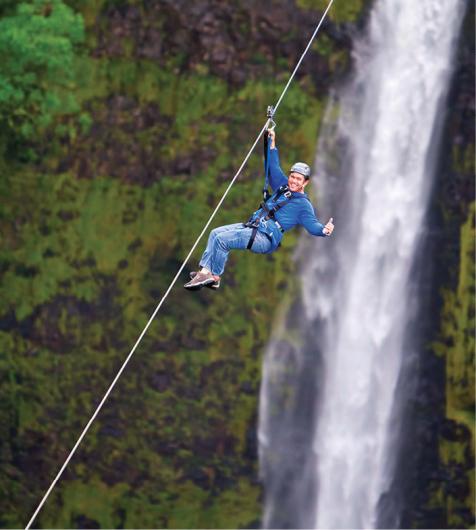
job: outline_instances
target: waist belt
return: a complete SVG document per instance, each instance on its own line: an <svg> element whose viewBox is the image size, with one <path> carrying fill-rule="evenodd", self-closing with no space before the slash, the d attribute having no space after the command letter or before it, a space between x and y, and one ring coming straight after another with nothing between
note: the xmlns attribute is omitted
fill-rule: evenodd
<svg viewBox="0 0 476 530"><path fill-rule="evenodd" d="M243 223L244 227L252 228L252 232L249 240L247 246L247 250L251 249L255 239L258 231L258 227L260 219L258 218L252 221L251 219L245 223ZM282 233L284 233L284 230L280 224L275 219L271 219L277 226ZM265 232L262 232L268 239L273 244L273 240L271 236Z"/></svg>

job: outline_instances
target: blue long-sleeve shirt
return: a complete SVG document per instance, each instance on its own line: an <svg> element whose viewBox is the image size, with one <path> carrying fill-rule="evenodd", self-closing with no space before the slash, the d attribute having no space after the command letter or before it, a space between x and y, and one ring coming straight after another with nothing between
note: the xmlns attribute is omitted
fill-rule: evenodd
<svg viewBox="0 0 476 530"><path fill-rule="evenodd" d="M275 217L285 231L289 230L297 225L301 225L311 234L315 236L327 236L323 231L324 225L318 220L313 206L306 193L292 192L292 199L282 208L275 213ZM274 148L269 151L269 173L270 185L274 193L280 187L287 184L288 178L281 169L278 149Z"/></svg>

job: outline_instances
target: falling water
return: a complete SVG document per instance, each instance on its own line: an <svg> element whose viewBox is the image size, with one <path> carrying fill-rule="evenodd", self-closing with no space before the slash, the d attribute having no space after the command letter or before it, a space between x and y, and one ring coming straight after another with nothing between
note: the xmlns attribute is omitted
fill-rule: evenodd
<svg viewBox="0 0 476 530"><path fill-rule="evenodd" d="M406 351L409 315L415 305L410 285L432 183L442 115L452 69L452 57L464 9L464 0L377 0L370 16L367 36L354 43L355 74L330 105L318 153L316 186L322 209L335 217L336 231L332 239L309 242L308 236L301 253L303 285L302 296L282 318L267 352L262 387L259 431L261 467L266 492L264 522L266 527L369 528L378 526L378 506L392 479L395 411L398 403L397 383Z"/></svg>

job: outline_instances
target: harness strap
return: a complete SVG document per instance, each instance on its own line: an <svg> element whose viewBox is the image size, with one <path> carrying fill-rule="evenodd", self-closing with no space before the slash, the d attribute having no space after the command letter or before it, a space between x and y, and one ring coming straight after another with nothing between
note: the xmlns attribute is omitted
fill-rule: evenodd
<svg viewBox="0 0 476 530"><path fill-rule="evenodd" d="M263 188L263 197L265 202L270 198L270 194L268 190L269 184L269 175L270 169L269 164L270 144L268 136L268 131L265 131L263 136L264 140L264 156L265 176Z"/></svg>
<svg viewBox="0 0 476 530"><path fill-rule="evenodd" d="M266 220L271 219L275 221L275 213L281 209L281 208L287 204L287 201L286 203L282 202L284 203L278 204L274 207L270 209L268 209L266 203L261 203L260 208L264 210L267 215L263 218Z"/></svg>
<svg viewBox="0 0 476 530"><path fill-rule="evenodd" d="M283 234L284 230L275 217L275 213L288 203L292 196L292 194L287 186L283 185L277 190L271 198L279 199L283 194L288 200L277 205L270 209L267 206L266 201L260 204L260 209L266 214L263 218L262 214L254 219L252 215L244 225L245 227L249 227L253 229L247 247L248 251L252 247L258 230L258 226L261 218L265 220L272 220ZM267 233L263 232L266 237L272 242L272 238Z"/></svg>
<svg viewBox="0 0 476 530"><path fill-rule="evenodd" d="M269 185L270 169L269 163L270 153L270 149L269 132L274 130L276 123L273 118L274 118L275 109L271 104L267 109L268 124L271 125L263 134L264 144L264 155L265 177L263 191L263 195L264 201L267 201L271 195L268 190Z"/></svg>
<svg viewBox="0 0 476 530"><path fill-rule="evenodd" d="M266 202L261 203L260 207L266 214L265 220L271 219L277 223L280 228L281 228L279 224L275 218L275 213L288 203L291 198L292 198L292 194L289 189L285 184L279 188L273 196L274 199L277 200L283 195L284 195L288 201L277 204L269 210L266 203Z"/></svg>
<svg viewBox="0 0 476 530"><path fill-rule="evenodd" d="M269 209L266 203L271 198L277 199L284 194L288 200L293 196L287 186L281 186L272 196L268 190L269 186L270 168L269 162L270 154L269 130L273 130L276 125L273 119L274 113L274 108L270 105L267 110L267 115L272 125L271 129L265 131L263 135L264 143L264 164L265 174L263 190L263 201L260 205L260 208L265 214L264 220L272 220L283 234L284 230L280 224L275 218L275 213L289 201L280 204L276 204L273 208ZM247 247L248 251L252 247L257 233L260 220L264 216L260 215L255 220L252 215L244 226L252 228L252 232ZM271 236L263 232L268 239L272 242Z"/></svg>
<svg viewBox="0 0 476 530"><path fill-rule="evenodd" d="M257 231L258 231L257 227L254 227L253 226L251 235L247 245L247 249L249 250L251 249L253 244L256 237Z"/></svg>
<svg viewBox="0 0 476 530"><path fill-rule="evenodd" d="M258 227L257 223L247 222L248 223L243 223L244 227L252 228L252 232L249 240L247 246L247 250L250 250L253 244L256 237L258 231ZM263 234L268 238L268 239L271 243L272 242L272 238L266 233Z"/></svg>

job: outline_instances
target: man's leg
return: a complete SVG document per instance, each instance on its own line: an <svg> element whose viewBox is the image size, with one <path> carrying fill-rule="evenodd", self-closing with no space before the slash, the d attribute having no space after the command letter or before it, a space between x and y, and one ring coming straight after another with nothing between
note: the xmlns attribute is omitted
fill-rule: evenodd
<svg viewBox="0 0 476 530"><path fill-rule="evenodd" d="M226 263L227 256L222 255L223 253L223 245L218 244L217 239L223 240L225 234L232 235L232 239L235 239L237 233L241 233L243 230L248 231L251 235L251 229L244 227L243 223L236 223L228 225L215 228L210 233L206 249L202 256L199 264L202 269L206 269L216 275L220 276L223 272L224 267L218 267L221 271L219 274L212 271L217 269L216 262L224 261Z"/></svg>
<svg viewBox="0 0 476 530"><path fill-rule="evenodd" d="M197 290L204 286L216 288L219 284L220 276L223 272L228 256L230 250L234 248L246 249L251 235L252 229L245 227L241 222L229 225L223 226L213 230L210 234L206 249L200 261L201 270L193 276L192 280L183 286L187 289L192 290Z"/></svg>
<svg viewBox="0 0 476 530"><path fill-rule="evenodd" d="M248 246L253 230L254 229L237 225L237 229L232 229L220 232L216 235L213 248L211 263L211 273L219 277L223 273L229 254L230 250L246 250ZM251 248L249 249L254 253L263 254L271 252L272 244L269 238L261 232L257 231Z"/></svg>
<svg viewBox="0 0 476 530"><path fill-rule="evenodd" d="M201 268L205 268L210 271L212 267L212 259L215 242L217 235L224 232L236 230L238 228L243 227L243 223L234 223L236 224L225 225L214 229L210 232L206 248L200 260L199 264Z"/></svg>

